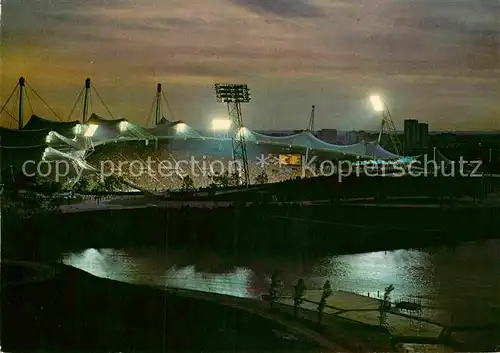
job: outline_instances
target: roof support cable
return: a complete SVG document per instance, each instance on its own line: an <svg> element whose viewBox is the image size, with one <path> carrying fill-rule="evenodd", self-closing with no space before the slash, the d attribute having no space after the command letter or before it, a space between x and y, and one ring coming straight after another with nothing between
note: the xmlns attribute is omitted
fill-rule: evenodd
<svg viewBox="0 0 500 353"><path fill-rule="evenodd" d="M150 122L155 105L156 101L156 94L154 99L147 117L146 126L149 126L149 122Z"/></svg>
<svg viewBox="0 0 500 353"><path fill-rule="evenodd" d="M114 119L114 117L110 110L107 106L97 90L93 84L91 84L91 86L95 92L97 96L112 119Z"/></svg>
<svg viewBox="0 0 500 353"><path fill-rule="evenodd" d="M11 114L14 118L17 114L16 113L16 109L19 107L15 105L17 104L13 104L12 111L11 109ZM18 89L15 96L15 102L19 102L20 98L20 94ZM15 121L18 122L18 118L15 118Z"/></svg>
<svg viewBox="0 0 500 353"><path fill-rule="evenodd" d="M75 102L73 107L72 108L68 116L67 121L70 121L70 119L76 108L78 104L79 103L82 96L85 88L82 88Z"/></svg>
<svg viewBox="0 0 500 353"><path fill-rule="evenodd" d="M26 85L36 96L51 112L59 121L62 121L62 119L59 114L56 113L50 106L37 92L37 91L26 82Z"/></svg>
<svg viewBox="0 0 500 353"><path fill-rule="evenodd" d="M171 108L168 100L166 96L165 91L162 90L162 95L166 103L167 107L168 110L171 116L171 120L174 121L175 121L175 118Z"/></svg>
<svg viewBox="0 0 500 353"><path fill-rule="evenodd" d="M16 85L7 99L5 103L0 110L0 114L4 111L12 98L17 91L19 84L20 83L16 84ZM11 117L13 116L9 114ZM8 113L7 110L6 113Z"/></svg>
<svg viewBox="0 0 500 353"><path fill-rule="evenodd" d="M10 111L5 110L4 113L6 113L13 121L17 123L17 120L14 115L9 112Z"/></svg>
<svg viewBox="0 0 500 353"><path fill-rule="evenodd" d="M89 93L89 102L90 112L94 113L92 112L94 112L93 101L93 96L91 90Z"/></svg>
<svg viewBox="0 0 500 353"><path fill-rule="evenodd" d="M26 93L26 96L28 104L31 110L31 114L34 115L34 110L32 105L31 100L28 94L28 91L24 92Z"/></svg>

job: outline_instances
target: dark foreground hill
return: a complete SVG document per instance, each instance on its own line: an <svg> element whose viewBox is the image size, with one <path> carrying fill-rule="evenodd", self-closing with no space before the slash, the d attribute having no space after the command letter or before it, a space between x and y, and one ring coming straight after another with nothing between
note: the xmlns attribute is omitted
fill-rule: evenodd
<svg viewBox="0 0 500 353"><path fill-rule="evenodd" d="M296 335L287 335L287 329L279 324L248 312L151 288L131 285L98 278L76 269L61 265L55 266L53 278L27 283L11 283L25 277L32 277L37 270L25 269L16 265L2 264L2 349L9 351L83 352L128 351L167 351L220 352L224 351L245 352L315 352L320 351L317 345Z"/></svg>

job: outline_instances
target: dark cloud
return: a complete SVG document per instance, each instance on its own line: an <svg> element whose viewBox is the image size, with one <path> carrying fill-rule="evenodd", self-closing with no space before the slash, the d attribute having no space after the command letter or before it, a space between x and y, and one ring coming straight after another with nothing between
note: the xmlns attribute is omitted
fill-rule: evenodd
<svg viewBox="0 0 500 353"><path fill-rule="evenodd" d="M70 23L79 20L79 13L85 12L86 9L107 6L111 4L115 5L120 3L120 0L110 0L106 1L94 0L73 0L63 1L41 0L20 0L16 1L7 1L3 6L2 22L5 27L13 28L17 30L35 29L50 25L62 23Z"/></svg>
<svg viewBox="0 0 500 353"><path fill-rule="evenodd" d="M395 21L397 25L427 32L439 39L439 45L447 50L438 50L439 56L433 60L433 63L441 62L440 66L447 65L450 67L461 67L468 70L492 70L500 68L500 21L491 21L486 18L482 20L469 20L465 17L452 17L449 15L432 15L428 17L409 17L401 18ZM482 3L484 8L485 2Z"/></svg>
<svg viewBox="0 0 500 353"><path fill-rule="evenodd" d="M229 0L234 4L242 6L254 12L278 16L281 17L297 18L306 17L315 17L323 15L321 9L314 6L303 0Z"/></svg>
<svg viewBox="0 0 500 353"><path fill-rule="evenodd" d="M154 66L150 66L146 64L142 64L132 65L130 69L147 74L163 77L178 75L182 75L198 77L216 77L220 79L229 79L236 77L250 76L251 75L242 68L234 67L228 67L222 63L212 63L208 65L205 63L192 63L172 62L164 59L165 63L161 67L156 65Z"/></svg>
<svg viewBox="0 0 500 353"><path fill-rule="evenodd" d="M467 23L467 21L443 15L432 15L428 17L410 17L398 18L394 20L395 25L424 31L428 31L436 33L443 33L469 36L474 35L482 36L485 35L490 35L498 37L500 34L499 24L494 22L486 23Z"/></svg>

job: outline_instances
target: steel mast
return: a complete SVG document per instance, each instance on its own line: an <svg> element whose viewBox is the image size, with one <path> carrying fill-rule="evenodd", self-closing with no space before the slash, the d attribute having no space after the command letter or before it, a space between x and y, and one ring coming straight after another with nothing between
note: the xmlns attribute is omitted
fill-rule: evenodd
<svg viewBox="0 0 500 353"><path fill-rule="evenodd" d="M312 105L311 113L309 123L308 129L311 133L312 132L314 131L315 115L315 105Z"/></svg>
<svg viewBox="0 0 500 353"><path fill-rule="evenodd" d="M158 125L161 120L162 116L162 103L161 99L162 95L162 87L160 83L159 82L157 86L156 105L155 125L155 126Z"/></svg>
<svg viewBox="0 0 500 353"><path fill-rule="evenodd" d="M89 95L91 86L91 82L90 78L86 78L85 83L85 88L84 86L85 91L84 96L84 104L83 109L82 124L85 124L87 120L88 111L89 99Z"/></svg>
<svg viewBox="0 0 500 353"><path fill-rule="evenodd" d="M18 127L20 131L24 126L23 115L24 106L23 105L24 101L25 81L24 77L20 77L18 82L19 88L18 118Z"/></svg>

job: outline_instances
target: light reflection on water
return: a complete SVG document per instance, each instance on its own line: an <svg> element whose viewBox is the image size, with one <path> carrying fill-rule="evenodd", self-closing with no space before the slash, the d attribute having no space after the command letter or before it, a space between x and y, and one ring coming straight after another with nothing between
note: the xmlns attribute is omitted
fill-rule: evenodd
<svg viewBox="0 0 500 353"><path fill-rule="evenodd" d="M394 284L397 289L394 294L401 297L413 296L430 297L434 295L435 289L434 269L428 253L414 250L397 250L389 252L377 252L329 257L322 260L317 267L317 274L322 282L326 278L337 284L338 289L358 292L364 294L377 295L378 291L382 292L389 284Z"/></svg>
<svg viewBox="0 0 500 353"><path fill-rule="evenodd" d="M179 267L175 264L167 265L164 259L158 258L158 253L150 258L138 256L123 250L105 249L95 249L91 248L77 254L67 254L63 256L63 263L83 270L99 277L131 283L173 287L217 293L241 297L257 297L259 293L253 292L250 285L253 273L249 268L238 267L224 273L209 273L197 271L194 265Z"/></svg>
<svg viewBox="0 0 500 353"><path fill-rule="evenodd" d="M104 249L88 249L80 253L63 255L63 262L93 274L97 276L127 282L178 287L244 297L256 297L267 289L267 280L271 272L275 269L282 271L285 286L290 287L300 276L305 278L309 288L320 288L326 279L330 279L333 285L338 289L373 295L393 283L397 289L394 295L405 297L411 295L427 297L434 295L435 285L432 265L429 254L423 252L410 250L400 250L389 252L376 252L352 255L333 256L316 260L312 266L299 266L291 264L295 259L284 259L250 260L246 267L221 264L214 265L213 255L209 255L194 264L180 265L175 260L183 255L172 251L167 255L150 250L143 251Z"/></svg>
<svg viewBox="0 0 500 353"><path fill-rule="evenodd" d="M153 285L178 287L225 294L242 297L257 297L267 290L269 275L276 270L280 270L286 288L291 288L298 278L305 278L308 288L320 288L327 278L336 289L374 295L392 283L395 287L394 299L416 296L424 298L423 305L443 307L450 315L467 307L473 307L477 317L467 317L467 321L480 319L484 316L500 312L500 241L492 241L488 243L463 245L453 251L445 250L428 251L402 250L326 257L313 259L282 257L264 258L227 258L208 253L195 255L180 251L169 250L167 254L154 249L128 250L102 249L88 249L80 253L62 255L63 262L98 276L126 282Z"/></svg>

